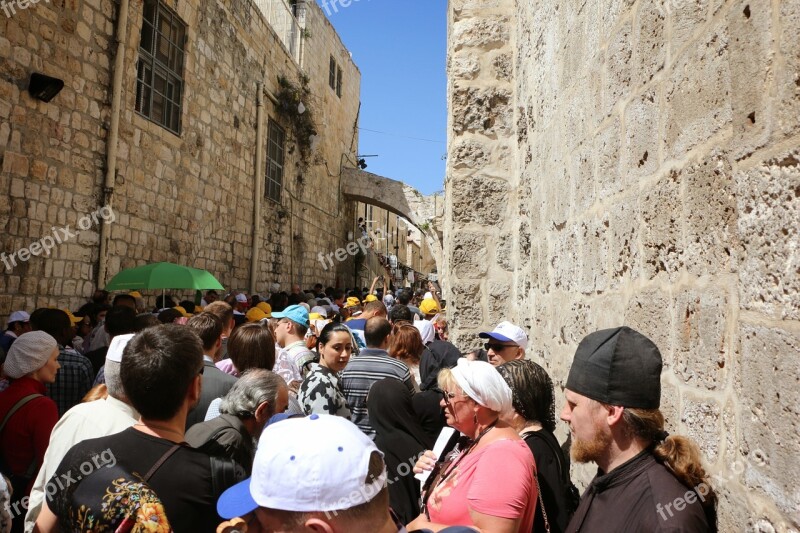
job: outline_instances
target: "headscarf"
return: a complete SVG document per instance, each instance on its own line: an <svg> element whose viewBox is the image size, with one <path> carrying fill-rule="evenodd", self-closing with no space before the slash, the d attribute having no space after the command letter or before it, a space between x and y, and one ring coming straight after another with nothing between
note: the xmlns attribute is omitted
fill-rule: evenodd
<svg viewBox="0 0 800 533"><path fill-rule="evenodd" d="M457 347L448 341L433 341L424 350L420 360L420 389L424 391L436 387L438 375L439 371L443 368L453 368L461 357L461 354Z"/></svg>
<svg viewBox="0 0 800 533"><path fill-rule="evenodd" d="M465 394L481 405L501 414L509 412L512 408L512 391L501 375L491 364L481 361L470 361L464 358L459 360L457 365L452 370L453 377Z"/></svg>
<svg viewBox="0 0 800 533"><path fill-rule="evenodd" d="M59 344L51 335L43 331L32 331L23 334L18 337L9 350L3 369L6 375L13 379L18 379L43 367L48 361Z"/></svg>

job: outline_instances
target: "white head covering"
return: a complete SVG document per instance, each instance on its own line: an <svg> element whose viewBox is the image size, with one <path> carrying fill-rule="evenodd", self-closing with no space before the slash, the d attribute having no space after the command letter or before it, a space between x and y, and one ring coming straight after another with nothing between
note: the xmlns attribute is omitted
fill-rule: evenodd
<svg viewBox="0 0 800 533"><path fill-rule="evenodd" d="M14 379L20 378L43 367L47 362L58 345L57 341L50 335L43 331L32 331L20 335L14 342L9 350L3 369L7 376Z"/></svg>
<svg viewBox="0 0 800 533"><path fill-rule="evenodd" d="M501 375L491 364L481 361L471 361L464 358L459 358L457 366L452 369L452 373L456 381L466 395L473 399L479 404L502 414L512 410L512 391Z"/></svg>
<svg viewBox="0 0 800 533"><path fill-rule="evenodd" d="M431 321L425 320L419 321L414 321L414 326L419 330L424 346L435 340L435 330Z"/></svg>

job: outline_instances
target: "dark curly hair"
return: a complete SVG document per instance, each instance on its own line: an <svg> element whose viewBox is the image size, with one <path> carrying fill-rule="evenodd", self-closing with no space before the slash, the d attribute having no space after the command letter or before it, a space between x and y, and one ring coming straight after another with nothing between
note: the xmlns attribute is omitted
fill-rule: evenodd
<svg viewBox="0 0 800 533"><path fill-rule="evenodd" d="M555 404L553 383L545 369L533 361L522 359L507 362L496 368L512 390L512 404L515 411L528 421L540 423L544 429L553 432L555 428Z"/></svg>

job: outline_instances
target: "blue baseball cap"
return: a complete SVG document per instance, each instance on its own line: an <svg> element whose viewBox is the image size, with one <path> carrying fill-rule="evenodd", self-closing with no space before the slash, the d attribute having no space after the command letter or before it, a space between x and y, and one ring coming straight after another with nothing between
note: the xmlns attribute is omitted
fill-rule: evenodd
<svg viewBox="0 0 800 533"><path fill-rule="evenodd" d="M302 305L291 305L281 312L272 312L272 318L279 318L277 319L285 318L290 320L307 328L309 327L309 313Z"/></svg>

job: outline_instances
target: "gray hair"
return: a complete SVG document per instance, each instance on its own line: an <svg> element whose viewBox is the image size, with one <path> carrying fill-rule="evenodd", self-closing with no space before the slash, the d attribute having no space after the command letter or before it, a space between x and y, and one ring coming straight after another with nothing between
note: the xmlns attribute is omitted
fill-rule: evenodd
<svg viewBox="0 0 800 533"><path fill-rule="evenodd" d="M122 383L120 375L121 364L107 359L104 368L104 376L105 382L109 396L110 396L122 401L126 401L126 395Z"/></svg>
<svg viewBox="0 0 800 533"><path fill-rule="evenodd" d="M231 414L243 418L253 416L259 405L267 401L270 407L269 417L274 414L278 394L282 387L286 387L286 383L282 377L272 371L254 368L245 372L222 399L219 410L221 414Z"/></svg>

